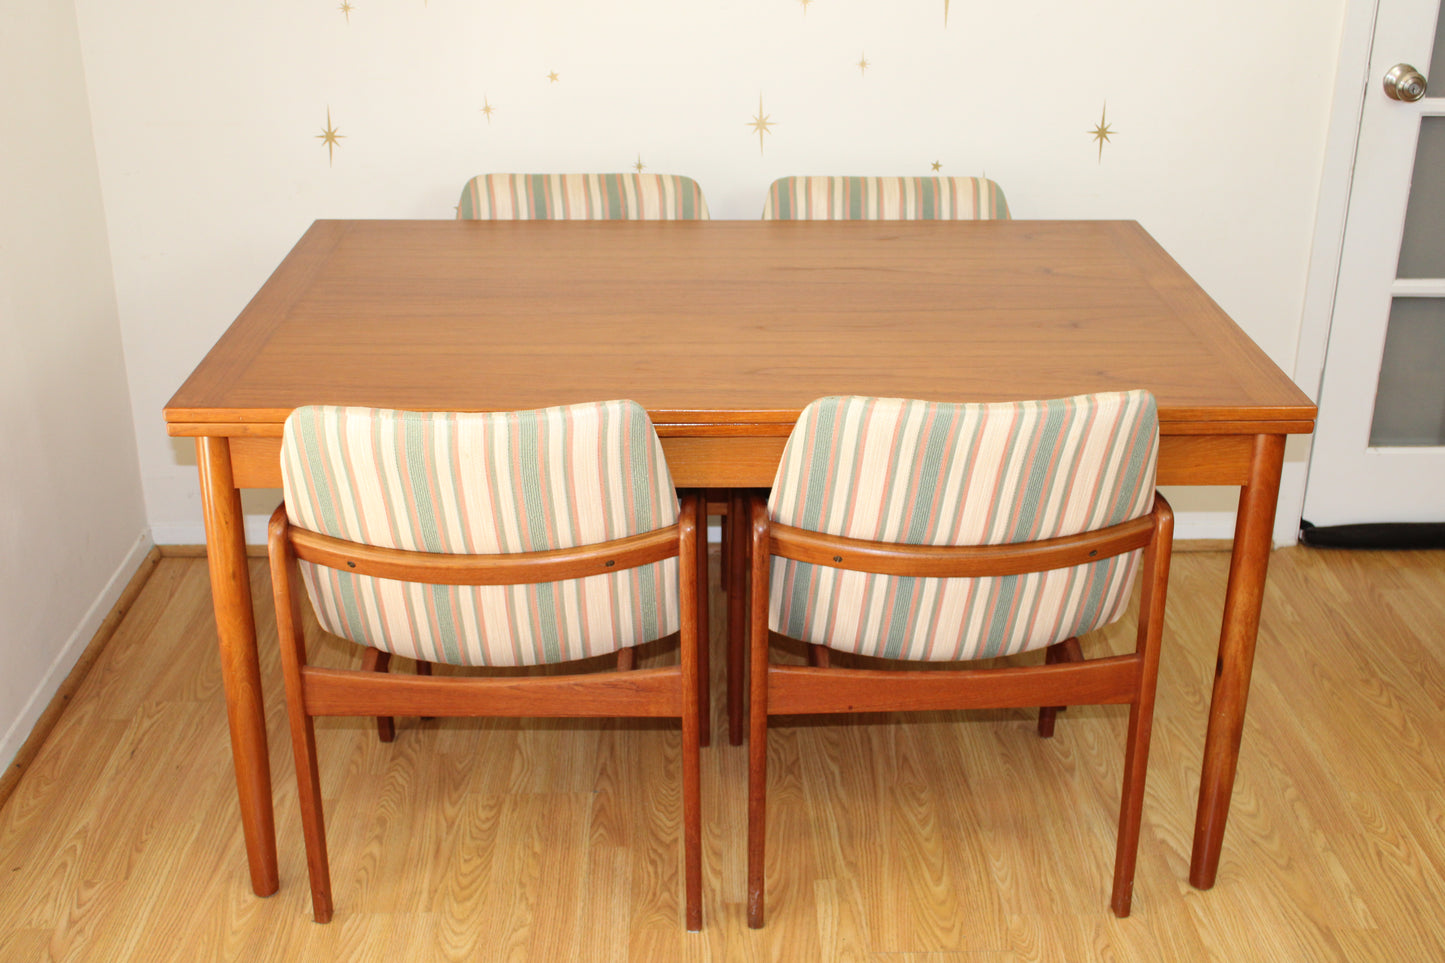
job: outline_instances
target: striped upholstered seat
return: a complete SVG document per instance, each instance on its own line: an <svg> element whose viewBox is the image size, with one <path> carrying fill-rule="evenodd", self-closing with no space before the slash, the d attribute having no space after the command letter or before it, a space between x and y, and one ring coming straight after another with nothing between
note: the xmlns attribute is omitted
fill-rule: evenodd
<svg viewBox="0 0 1445 963"><path fill-rule="evenodd" d="M753 927L763 924L768 718L773 715L1039 706L1039 734L1051 737L1057 707L1081 703L1131 705L1111 905L1118 917L1130 913L1169 561L1173 514L1154 490L1158 429L1155 401L1147 391L1128 391L1037 402L956 404L859 397L824 398L805 407L787 442L768 502L755 496L750 511L753 617L750 629L748 919ZM1119 618L1128 606L1133 579L1143 571L1136 649L1132 654L1085 659L1077 636ZM831 667L833 651L891 660L966 661L1009 655L1045 647L1044 665L970 666L908 671L888 663ZM810 665L778 664L769 659L770 630L807 643Z"/></svg>
<svg viewBox="0 0 1445 963"><path fill-rule="evenodd" d="M683 220L708 219L709 211L698 183L686 176L643 173L618 173L614 174L488 174L475 177L463 188L457 215L458 220Z"/></svg>
<svg viewBox="0 0 1445 963"><path fill-rule="evenodd" d="M678 502L659 442L647 414L633 401L616 401L534 411L492 414L408 412L362 408L312 407L297 409L286 422L282 460L285 502L292 525L348 541L409 551L483 555L544 551L604 542L666 527L677 522ZM406 657L460 665L531 665L597 656L678 631L676 558L638 568L546 585L437 586L378 579L302 563L303 579L323 629L353 641Z"/></svg>
<svg viewBox="0 0 1445 963"><path fill-rule="evenodd" d="M272 516L268 541L280 647L315 919L326 923L333 911L313 717L320 715L391 716L627 716L677 718L682 725L681 782L685 923L690 930L701 927L700 785L701 683L707 676L698 646L697 563L706 547L698 538L698 498L689 493L680 504L656 433L645 411L629 400L501 413L430 413L348 407L303 407L287 418L281 447L285 502ZM565 674L452 674L437 678L385 674L392 653L422 660L472 666L531 666L616 653L616 671L571 669ZM366 646L360 670L308 665L300 582L323 629ZM634 646L678 633L678 663L633 671Z"/></svg>
<svg viewBox="0 0 1445 963"><path fill-rule="evenodd" d="M769 188L762 219L805 220L973 220L1008 219L1010 215L1004 193L994 181L983 178L955 177L862 177L795 176L777 179Z"/></svg>
<svg viewBox="0 0 1445 963"><path fill-rule="evenodd" d="M773 522L868 541L916 545L999 545L1043 540L1108 527L1146 514L1153 507L1157 420L1152 394L1134 392L1015 404L959 405L855 397L822 399L806 407L787 445L768 506ZM779 559L772 571L770 620L774 630L801 640L859 654L899 659L953 661L1008 655L1053 644L1116 620L1126 608L1139 551L1083 565L1043 572L973 579L920 579L872 574Z"/></svg>

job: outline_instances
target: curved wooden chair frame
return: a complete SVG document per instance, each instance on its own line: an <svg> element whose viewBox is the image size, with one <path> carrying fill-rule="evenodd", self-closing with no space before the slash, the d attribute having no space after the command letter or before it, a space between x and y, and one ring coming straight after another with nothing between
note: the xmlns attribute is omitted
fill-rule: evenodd
<svg viewBox="0 0 1445 963"><path fill-rule="evenodd" d="M687 495L677 524L640 535L570 549L501 555L449 555L380 548L334 538L290 526L283 505L272 516L267 540L315 920L328 922L333 909L313 721L314 716L423 715L457 717L679 717L682 729L683 827L686 927L693 931L701 928L701 864L699 740L701 667L699 658L697 497ZM680 665L632 670L631 648L619 650L619 670L572 675L489 678L390 675L368 669L348 670L308 666L301 617L298 560L363 575L431 584L468 585L508 585L566 580L642 566L673 557L679 558Z"/></svg>
<svg viewBox="0 0 1445 963"><path fill-rule="evenodd" d="M1052 706L1129 703L1130 712L1111 906L1116 916L1127 916L1130 910L1172 541L1173 513L1164 497L1156 494L1152 511L1138 519L1084 534L1014 545L943 547L870 542L816 533L770 522L765 498L755 495L751 502L750 669L748 847L748 923L755 928L763 925L768 716L772 715L942 710L1042 706L1040 732L1052 734ZM1079 661L1077 640L1065 640L1050 647L1043 666L945 670L828 668L825 648L811 645L811 666L769 663L769 558L778 556L819 565L886 575L941 578L1015 575L1080 565L1143 548L1142 596L1135 653Z"/></svg>

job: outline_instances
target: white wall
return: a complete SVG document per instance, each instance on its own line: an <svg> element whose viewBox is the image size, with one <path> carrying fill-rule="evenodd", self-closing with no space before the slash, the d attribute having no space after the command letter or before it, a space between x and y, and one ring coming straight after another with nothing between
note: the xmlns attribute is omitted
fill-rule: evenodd
<svg viewBox="0 0 1445 963"><path fill-rule="evenodd" d="M192 448L166 438L159 409L314 217L450 217L464 179L487 170L623 170L639 159L651 170L690 174L702 184L715 218L756 218L770 180L789 173L927 173L986 174L1003 184L1016 217L1137 218L1286 371L1292 370L1299 331L1344 0L1228 0L1191 4L1112 0L987 4L972 0L781 0L585 2L581 0L361 0L347 13L338 0L288 0L222 5L166 0L135 4L77 0L149 521L160 543L203 540ZM1176 497L1182 537L1226 537L1232 528L1232 495L1196 492ZM1106 104L1113 135L1101 154L1090 135ZM762 141L750 127L761 98L774 125ZM339 136L332 160L321 135L329 112ZM253 537L259 540L266 504L254 502ZM1291 540L1296 518L1284 513L1277 534ZM1303 486L1297 454L1286 486Z"/></svg>
<svg viewBox="0 0 1445 963"><path fill-rule="evenodd" d="M6 6L0 38L0 356L0 763L8 764L150 547L143 501L74 9L70 0L31 0Z"/></svg>

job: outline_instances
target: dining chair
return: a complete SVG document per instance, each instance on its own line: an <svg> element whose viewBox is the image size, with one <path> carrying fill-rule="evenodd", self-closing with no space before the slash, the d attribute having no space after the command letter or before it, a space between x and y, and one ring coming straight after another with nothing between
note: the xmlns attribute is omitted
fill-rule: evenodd
<svg viewBox="0 0 1445 963"><path fill-rule="evenodd" d="M753 928L763 925L768 716L1126 703L1130 708L1111 907L1121 917L1130 910L1171 546L1173 513L1154 487L1158 434L1155 400L1144 390L1015 403L959 404L858 397L825 398L808 404L788 439L771 495L751 502L748 920ZM1136 574L1142 571L1142 597L1134 652L1083 660L1077 638L1124 615ZM1042 648L1047 652L1042 666L919 668L920 663L951 663L1007 656ZM777 664L769 661L769 631L806 643L809 665ZM834 651L889 661L843 667L830 658Z"/></svg>
<svg viewBox="0 0 1445 963"><path fill-rule="evenodd" d="M907 220L930 219L961 220L1009 219L1010 213L1002 190L992 179L964 177L894 177L791 176L775 179L768 191L761 219L768 220ZM741 593L729 594L726 691L730 744L741 745L744 731L743 692L746 656L745 603ZM747 494L740 492L724 525L725 541L742 546L747 541ZM730 554L724 551L724 570L737 580L746 578L746 549L741 548Z"/></svg>
<svg viewBox="0 0 1445 963"><path fill-rule="evenodd" d="M694 180L684 176L647 173L574 174L521 174L493 173L473 177L463 189L457 211L457 220L708 220L709 213L702 191Z"/></svg>
<svg viewBox="0 0 1445 963"><path fill-rule="evenodd" d="M762 216L763 220L986 220L1011 218L1003 190L992 180L980 177L882 177L792 176L778 179L769 188Z"/></svg>
<svg viewBox="0 0 1445 963"><path fill-rule="evenodd" d="M286 420L282 445L283 503L271 517L268 548L315 920L325 923L333 912L313 717L387 715L680 718L682 734L682 796L686 927L701 927L697 496L677 497L658 437L645 411L633 401L613 401L521 412L453 413L324 406L299 408ZM385 654L459 666L545 666L612 655L617 669L563 674L400 676L308 664L298 585L308 597L322 630ZM635 645L678 634L679 665L633 669Z"/></svg>
<svg viewBox="0 0 1445 963"><path fill-rule="evenodd" d="M710 212L698 183L687 176L646 173L572 174L521 174L494 173L475 176L464 186L457 209L457 220L708 220ZM726 561L732 539L726 517L731 493L724 488L705 491L701 516L723 516L721 555ZM704 708L702 745L710 743L710 692L705 686L702 693ZM726 590L731 567L724 560L720 569L722 587ZM707 591L700 591L699 598L706 624ZM706 670L709 654L705 637L700 653Z"/></svg>

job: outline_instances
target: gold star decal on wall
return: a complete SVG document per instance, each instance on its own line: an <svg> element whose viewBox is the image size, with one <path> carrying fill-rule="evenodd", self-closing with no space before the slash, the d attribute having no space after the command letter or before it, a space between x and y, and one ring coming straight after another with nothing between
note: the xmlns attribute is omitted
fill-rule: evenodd
<svg viewBox="0 0 1445 963"><path fill-rule="evenodd" d="M931 169L935 172L940 171L942 166L941 161L934 160L931 165Z"/></svg>
<svg viewBox="0 0 1445 963"><path fill-rule="evenodd" d="M636 172L640 173L645 170L645 165L642 160L639 153L637 161L633 166Z"/></svg>
<svg viewBox="0 0 1445 963"><path fill-rule="evenodd" d="M318 139L322 139L328 148L329 163L334 166L334 148L339 140L344 138L345 135L340 135L337 130L333 125L328 106L327 111L327 121L326 126L321 134L316 135Z"/></svg>
<svg viewBox="0 0 1445 963"><path fill-rule="evenodd" d="M349 14L355 8L352 4L346 0L343 0L339 7L340 11L344 14L348 23L349 23Z"/></svg>
<svg viewBox="0 0 1445 963"><path fill-rule="evenodd" d="M948 21L949 10L949 6L950 0L944 0L944 24L946 28Z"/></svg>
<svg viewBox="0 0 1445 963"><path fill-rule="evenodd" d="M490 105L488 98L484 94L484 106L480 110L486 117L488 124L490 123L492 116L495 110L494 106Z"/></svg>
<svg viewBox="0 0 1445 963"><path fill-rule="evenodd" d="M1102 157L1102 149L1105 143L1109 141L1111 134L1115 133L1107 122L1106 117L1107 105L1105 101L1099 124L1092 130L1087 132L1098 142L1098 162L1101 163Z"/></svg>
<svg viewBox="0 0 1445 963"><path fill-rule="evenodd" d="M771 121L770 117L764 113L761 93L760 96L758 113L748 126L752 127L757 133L759 137L760 149L760 156L763 152L764 134L772 132L770 128L775 122Z"/></svg>
<svg viewBox="0 0 1445 963"><path fill-rule="evenodd" d="M866 58L866 54L860 54L860 59L857 65L860 70L860 75L866 75L866 70L870 65Z"/></svg>
<svg viewBox="0 0 1445 963"><path fill-rule="evenodd" d="M551 83L557 83L559 80L559 74L555 71L551 71L546 75Z"/></svg>

